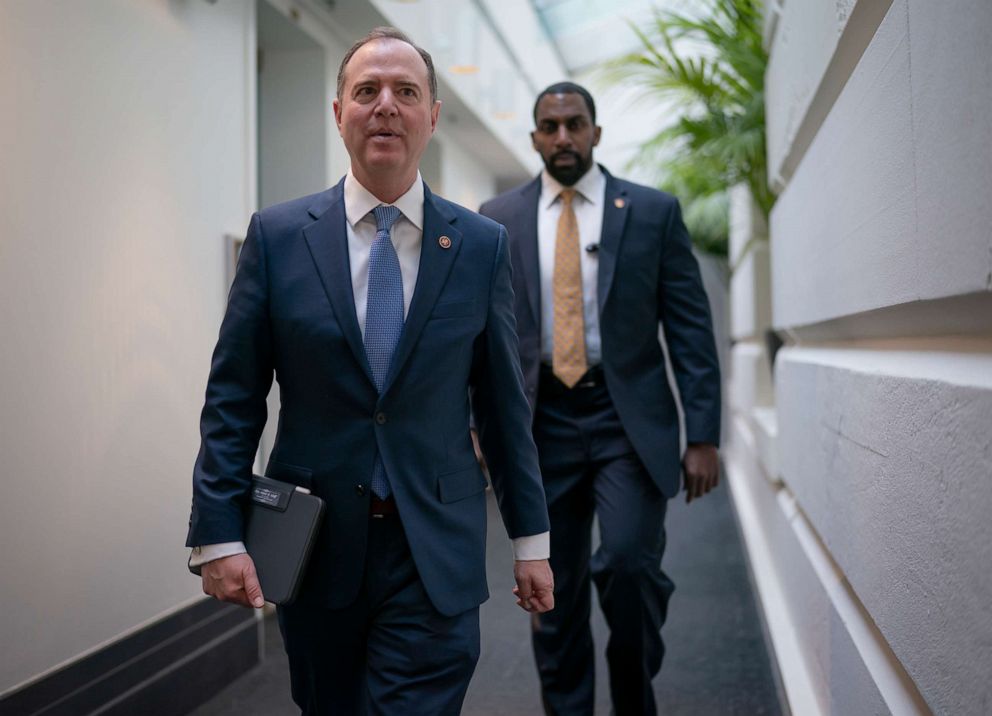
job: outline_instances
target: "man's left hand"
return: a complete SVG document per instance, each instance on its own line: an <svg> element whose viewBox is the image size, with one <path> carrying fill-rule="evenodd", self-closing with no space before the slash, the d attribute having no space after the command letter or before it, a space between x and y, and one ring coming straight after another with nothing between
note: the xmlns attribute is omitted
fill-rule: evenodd
<svg viewBox="0 0 992 716"><path fill-rule="evenodd" d="M514 575L517 585L512 591L517 598L517 605L526 611L541 613L549 611L554 608L554 586L553 575L548 560L530 560L526 561L514 561Z"/></svg>
<svg viewBox="0 0 992 716"><path fill-rule="evenodd" d="M719 459L716 445L700 443L688 445L683 460L683 466L685 477L686 503L701 497L717 486L719 482Z"/></svg>

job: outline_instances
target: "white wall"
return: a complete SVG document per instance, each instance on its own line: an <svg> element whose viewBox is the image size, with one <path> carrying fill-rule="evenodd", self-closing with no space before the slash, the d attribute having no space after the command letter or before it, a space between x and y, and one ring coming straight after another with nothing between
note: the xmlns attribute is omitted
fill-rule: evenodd
<svg viewBox="0 0 992 716"><path fill-rule="evenodd" d="M265 57L274 55L268 74L264 68L270 60L263 58L263 68L259 78L259 136L260 206L318 191L337 183L347 171L350 161L335 124L332 105L336 92L336 78L339 66L348 47L372 26L367 24L355 25L340 20L316 1L303 5L291 0L254 0L258 8L259 44ZM367 9L367 3L348 3L343 9ZM265 185L273 188L271 193L266 192Z"/></svg>
<svg viewBox="0 0 992 716"><path fill-rule="evenodd" d="M815 3L786 2L771 33L767 93L770 174L781 193L772 215L770 252L760 244L733 279L736 345L731 390L735 397L728 470L787 691L795 713L987 713L992 701L988 672L992 659L992 519L992 379L992 90L992 5L982 0L941 4L918 0L821 0ZM776 360L774 385L769 387L761 327L770 324L788 341Z"/></svg>
<svg viewBox="0 0 992 716"><path fill-rule="evenodd" d="M325 63L324 52L320 47L293 50L275 48L263 51L258 83L258 111L259 205L266 206L327 189L327 126L335 124L330 99L326 96Z"/></svg>
<svg viewBox="0 0 992 716"><path fill-rule="evenodd" d="M475 211L483 202L496 195L496 179L490 170L456 140L439 130L432 141L437 144L440 151L440 170L441 184L437 192L445 198Z"/></svg>
<svg viewBox="0 0 992 716"><path fill-rule="evenodd" d="M5 335L0 344L0 439L5 497L0 503L1 644L0 693L198 596L200 584L186 572L184 542L189 507L191 466L198 445L197 424L209 361L226 296L224 232L242 234L254 200L253 120L254 14L251 3L105 0L99 3L10 0L0 5L0 319Z"/></svg>

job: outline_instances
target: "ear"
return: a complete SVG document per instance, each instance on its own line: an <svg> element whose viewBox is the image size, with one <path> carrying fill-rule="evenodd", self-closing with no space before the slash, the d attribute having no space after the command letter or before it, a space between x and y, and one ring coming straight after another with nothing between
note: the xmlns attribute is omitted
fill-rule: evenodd
<svg viewBox="0 0 992 716"><path fill-rule="evenodd" d="M433 134L436 129L439 117L442 102L440 100L436 100L431 110L431 133Z"/></svg>
<svg viewBox="0 0 992 716"><path fill-rule="evenodd" d="M342 109L340 100L336 98L332 101L332 106L336 124L340 135L341 132L341 115Z"/></svg>
<svg viewBox="0 0 992 716"><path fill-rule="evenodd" d="M602 127L596 124L594 131L594 135L593 139L592 146L598 146L601 137L601 133Z"/></svg>
<svg viewBox="0 0 992 716"><path fill-rule="evenodd" d="M530 137L532 142L532 148L536 151L541 152L537 144L536 137L537 133L536 130L530 133Z"/></svg>

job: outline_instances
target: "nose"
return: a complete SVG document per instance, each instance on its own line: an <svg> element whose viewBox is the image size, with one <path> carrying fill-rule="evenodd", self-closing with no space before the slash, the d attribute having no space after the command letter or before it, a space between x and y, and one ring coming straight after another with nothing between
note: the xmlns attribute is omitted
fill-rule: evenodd
<svg viewBox="0 0 992 716"><path fill-rule="evenodd" d="M397 108L394 95L391 89L387 88L382 88L378 95L375 110L375 115L393 116L397 114Z"/></svg>
<svg viewBox="0 0 992 716"><path fill-rule="evenodd" d="M565 124L560 124L557 129L555 136L555 146L559 148L566 148L572 146L572 139L567 127Z"/></svg>

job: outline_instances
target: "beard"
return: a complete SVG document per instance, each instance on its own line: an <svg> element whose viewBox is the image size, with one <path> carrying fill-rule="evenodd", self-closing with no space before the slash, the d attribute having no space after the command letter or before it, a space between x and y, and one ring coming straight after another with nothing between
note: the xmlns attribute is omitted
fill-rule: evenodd
<svg viewBox="0 0 992 716"><path fill-rule="evenodd" d="M588 170L592 163L591 153L585 157L576 152L569 150L563 150L552 155L544 162L548 173L557 181L564 186L573 186ZM563 157L573 157L575 162L563 164L556 163L557 159Z"/></svg>

